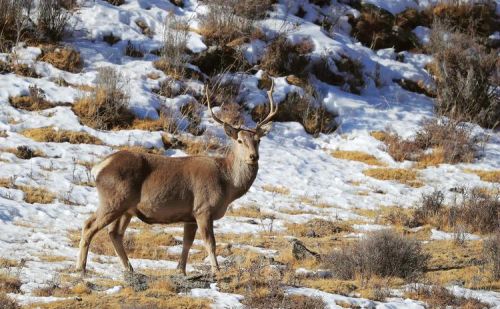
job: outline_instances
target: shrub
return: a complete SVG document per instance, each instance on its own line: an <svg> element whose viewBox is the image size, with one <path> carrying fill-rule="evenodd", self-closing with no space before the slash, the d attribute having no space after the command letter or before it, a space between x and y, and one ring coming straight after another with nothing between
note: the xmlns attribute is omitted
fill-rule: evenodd
<svg viewBox="0 0 500 309"><path fill-rule="evenodd" d="M494 280L500 280L500 230L497 230L491 237L484 242L483 247L484 256L487 262L491 265L491 270L492 268L491 274Z"/></svg>
<svg viewBox="0 0 500 309"><path fill-rule="evenodd" d="M162 131L170 133L177 133L178 127L176 119L170 114L161 112L158 119L135 119L132 124L132 128L141 130L154 131Z"/></svg>
<svg viewBox="0 0 500 309"><path fill-rule="evenodd" d="M2 8L0 12L0 51L9 51L17 43L32 35L33 29L31 29L31 25L29 13L33 5L33 1L4 0L0 0L0 7Z"/></svg>
<svg viewBox="0 0 500 309"><path fill-rule="evenodd" d="M189 36L189 24L179 18L173 13L169 13L165 21L163 36L163 46L160 52L161 58L153 63L156 68L175 78L180 79L186 76L186 65L189 59L186 54L187 47L187 43Z"/></svg>
<svg viewBox="0 0 500 309"><path fill-rule="evenodd" d="M498 83L499 64L495 50L489 51L484 47L475 42L474 38L466 34L451 31L449 27L441 24L434 24L431 39L430 49L434 56L434 73L437 95L437 103L436 108L438 113L460 121L469 121L478 123L482 126L491 128L497 126L500 118L500 104L496 90Z"/></svg>
<svg viewBox="0 0 500 309"><path fill-rule="evenodd" d="M129 40L125 49L125 55L130 57L137 58L142 58L144 55L140 48L131 43L131 41Z"/></svg>
<svg viewBox="0 0 500 309"><path fill-rule="evenodd" d="M20 309L21 307L3 291L0 291L0 308L5 309Z"/></svg>
<svg viewBox="0 0 500 309"><path fill-rule="evenodd" d="M41 142L49 142L62 143L67 142L73 144L102 144L101 140L85 132L72 131L66 130L57 130L52 127L44 127L38 128L27 129L21 132L21 134L36 141Z"/></svg>
<svg viewBox="0 0 500 309"><path fill-rule="evenodd" d="M278 76L294 74L299 76L303 76L309 61L306 55L312 51L313 47L312 42L305 40L299 44L292 44L284 35L280 35L269 44L261 60L261 68L272 75L280 75Z"/></svg>
<svg viewBox="0 0 500 309"><path fill-rule="evenodd" d="M14 107L20 109L31 111L35 111L42 110L54 107L54 104L45 100L45 95L42 89L37 87L36 85L31 85L33 86L29 86L29 94L24 96L9 97L9 103Z"/></svg>
<svg viewBox="0 0 500 309"><path fill-rule="evenodd" d="M390 230L382 230L374 233L354 244L349 245L338 251L334 251L325 257L325 266L331 269L336 276L344 280L353 279L357 274L367 279L373 276L388 277L399 277L407 279L411 279L423 272L426 266L429 256L424 253L420 245L417 241L408 239Z"/></svg>
<svg viewBox="0 0 500 309"><path fill-rule="evenodd" d="M52 42L56 42L61 40L65 33L68 26L69 19L71 18L71 13L63 8L63 1L59 0L39 0L38 10L37 27L41 32L45 39Z"/></svg>
<svg viewBox="0 0 500 309"><path fill-rule="evenodd" d="M207 3L208 9L209 9L208 13L200 17L200 31L209 45L214 45L223 46L236 39L243 37L249 37L253 29L253 20L256 16L248 16L237 15L237 13L246 14L254 13L253 8L247 5L246 3L258 4L260 2L264 5L267 1L246 0L242 1L234 0L215 0ZM258 15L262 13L260 11Z"/></svg>
<svg viewBox="0 0 500 309"><path fill-rule="evenodd" d="M51 192L44 188L39 188L28 186L20 185L22 186L16 186L15 188L20 190L23 191L24 195L24 201L31 204L37 203L42 204L48 204L52 203L55 199L55 195Z"/></svg>
<svg viewBox="0 0 500 309"><path fill-rule="evenodd" d="M125 0L103 0L113 5L118 6L119 6L125 3Z"/></svg>
<svg viewBox="0 0 500 309"><path fill-rule="evenodd" d="M69 46L46 45L42 48L42 52L36 60L47 62L51 64L55 67L59 69L74 73L80 72L83 67L83 60L77 50Z"/></svg>
<svg viewBox="0 0 500 309"><path fill-rule="evenodd" d="M97 78L97 84L90 94L78 100L73 106L73 110L83 124L87 125L96 129L106 130L122 128L126 128L131 125L135 117L133 113L128 108L129 97L125 92L125 83L122 75L111 67L100 68Z"/></svg>
<svg viewBox="0 0 500 309"><path fill-rule="evenodd" d="M337 127L335 119L337 115L327 110L321 103L316 92L311 85L308 85L303 95L293 92L288 93L284 101L279 104L278 112L273 120L278 122L295 121L301 123L307 133L317 137L321 133L328 134L334 132ZM263 119L269 112L269 104L264 105L258 105L251 111L252 119L257 122Z"/></svg>
<svg viewBox="0 0 500 309"><path fill-rule="evenodd" d="M397 161L409 160L414 161L418 161L420 167L424 167L444 163L454 164L462 162L471 163L475 158L478 150L484 139L476 136L472 136L471 129L466 126L455 121L442 120L435 119L430 121L426 121L421 129L418 131L413 139L403 139L395 133L389 133L381 137L387 148L387 152ZM428 149L434 150L429 154Z"/></svg>
<svg viewBox="0 0 500 309"><path fill-rule="evenodd" d="M214 76L222 73L244 71L248 69L249 65L241 51L229 46L211 46L206 50L195 55L192 60L192 64L196 65L202 72L210 76Z"/></svg>
<svg viewBox="0 0 500 309"><path fill-rule="evenodd" d="M20 290L22 283L20 279L9 274L3 273L4 272L0 273L0 291L6 293L18 293L22 290Z"/></svg>

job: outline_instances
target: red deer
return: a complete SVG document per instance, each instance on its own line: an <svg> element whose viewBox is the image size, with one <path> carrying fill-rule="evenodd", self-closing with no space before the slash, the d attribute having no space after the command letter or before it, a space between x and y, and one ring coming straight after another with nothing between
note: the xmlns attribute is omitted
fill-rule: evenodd
<svg viewBox="0 0 500 309"><path fill-rule="evenodd" d="M99 208L86 221L82 230L77 270L85 272L88 252L91 241L97 232L108 226L108 232L116 253L126 271L134 272L123 246L123 235L133 215L148 224L164 224L184 222L183 247L178 267L185 275L187 257L198 229L210 259L212 274L220 270L215 255L216 245L213 228L213 221L223 217L229 204L242 196L248 191L255 179L258 171L259 147L260 138L268 133L271 127L271 119L277 112L277 107L274 103L272 95L274 87L274 82L268 92L270 107L270 113L252 129L236 127L224 122L214 115L207 90L207 103L213 119L224 127L226 135L231 138L232 148L225 157L196 156L178 157L166 157L158 155L120 151L110 155L92 169L99 197Z"/></svg>

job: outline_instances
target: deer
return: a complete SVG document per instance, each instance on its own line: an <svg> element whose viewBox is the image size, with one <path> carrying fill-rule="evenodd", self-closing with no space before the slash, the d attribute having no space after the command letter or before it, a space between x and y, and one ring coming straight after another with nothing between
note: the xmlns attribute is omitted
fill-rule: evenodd
<svg viewBox="0 0 500 309"><path fill-rule="evenodd" d="M225 156L201 156L167 157L162 155L132 152L124 150L111 154L91 169L95 181L99 200L98 208L85 222L82 229L76 270L85 274L89 247L94 236L97 232L107 227L108 233L116 254L119 258L125 272L133 273L133 268L127 256L123 243L124 234L133 216L148 224L160 224L183 223L183 246L177 269L186 276L186 265L189 252L198 229L210 262L212 275L217 275L220 269L216 257L216 241L214 235L214 221L223 217L230 203L247 193L256 178L258 170L259 150L260 139L271 131L272 124L271 120L279 110L273 100L274 81L272 81L270 89L267 93L270 107L267 116L256 124L255 129L236 127L219 119L213 112L207 87L205 88L207 105L213 120L223 126L225 134L229 137L232 145Z"/></svg>

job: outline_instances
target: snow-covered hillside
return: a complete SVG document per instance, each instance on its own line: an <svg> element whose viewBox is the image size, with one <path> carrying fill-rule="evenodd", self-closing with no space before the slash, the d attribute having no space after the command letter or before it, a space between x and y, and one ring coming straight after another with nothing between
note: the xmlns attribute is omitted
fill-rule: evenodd
<svg viewBox="0 0 500 309"><path fill-rule="evenodd" d="M164 149L162 132L131 129L105 131L95 129L81 123L70 106L86 93L81 86L94 86L100 68L111 67L122 74L126 82L125 90L130 97L129 106L137 117L157 119L161 108L168 107L177 112L182 105L196 98L189 93L166 99L153 91L168 77L152 64L159 58L151 52L162 47L165 21L171 12L191 26L187 46L193 55L208 49L200 30L199 16L207 12L207 1L185 0L182 8L166 0L128 0L118 7L102 0L82 1L71 17L72 33L62 41L79 51L84 62L81 73L66 72L36 58L42 53L40 48L21 44L14 49L16 61L33 67L39 78L26 77L10 73L0 74L0 250L0 258L23 262L13 267L2 267L0 271L18 275L22 283L19 292L8 294L23 305L64 300L64 296L36 296L35 290L81 275L73 271L78 250L74 239L87 217L97 208L98 200L89 167L120 147L133 146L160 149L165 156L185 156L180 149ZM284 29L292 43L308 39L314 44L308 59L349 57L361 63L364 84L359 95L312 77L312 83L320 94L320 103L329 111L338 115L336 120L339 125L335 132L312 137L298 122L275 122L272 132L261 141L258 177L248 193L233 203L231 212L214 224L219 253L230 242L234 248L276 258L290 248L255 245L251 242L237 243L239 235L271 234L284 240L292 237L289 228L292 224L305 224L314 219L351 223L352 231L338 236L350 241L373 231L392 227L371 214L388 207L412 208L420 202L422 195L441 189L445 194L445 201L450 204L458 195L455 188L478 187L493 191L498 189L498 183L482 180L475 171L496 171L500 169L500 136L498 132L471 125L475 134L489 137L473 163L441 164L416 170L419 186L368 177L365 171L374 167L366 163L332 156L333 151L356 151L371 154L381 167L413 170L414 161L394 161L383 142L373 136L374 131L392 130L404 138L410 138L421 128L423 121L435 117L433 98L403 89L396 81L401 79L422 83L431 90L434 86L432 78L424 68L433 56L389 49L371 50L351 37L347 13L356 15L360 12L349 6L330 33L314 22L319 14L330 14L340 3L320 7L305 0L276 2L266 18L257 22L265 38L271 38ZM354 294L344 296L301 285L286 287L287 293L320 297L331 308L339 308L341 303L351 306L386 308L423 308L423 301L406 299L403 285L395 289L390 297L382 301L369 300ZM108 290L91 292L100 295L119 293L124 285L119 258L90 252L86 281L108 280L114 284ZM55 131L67 130L87 133L100 140L100 144L38 142L22 134L25 129L53 127ZM253 73L238 73L233 78L240 79L239 99L248 110L258 105L267 104L266 90L258 87L264 73L257 65ZM187 296L209 298L216 308L239 308L243 296L223 292L218 284L187 291ZM134 267L139 273L175 268L182 244L160 247L171 259L131 258ZM43 91L46 101L69 103L38 111L28 111L12 107L9 98L27 94L34 85ZM500 307L500 291L482 291L450 286L453 293L479 299L488 305ZM427 1L366 1L396 14L407 8L424 8L432 4ZM257 64L269 42L255 38L239 47L250 64ZM203 106L200 125L206 127L205 136L215 136L228 143L222 127L213 121L208 110ZM303 90L287 82L286 76L275 76L275 102L282 102L290 92ZM44 188L55 197L48 203L27 203L25 188ZM182 240L181 226L155 226L149 228L156 233L169 233ZM19 146L26 146L42 155L26 159L19 158L15 152ZM434 229L424 242L454 238L450 233ZM145 53L138 59L124 55L128 41ZM209 261L189 259L187 271L196 272ZM203 94L203 81L191 79L190 84L200 98ZM145 226L134 220L126 235L137 233ZM415 31L419 39L425 41L429 28L418 27ZM252 208L260 211L259 219L248 217L243 210ZM102 39L111 34L121 40L111 46ZM245 126L256 125L249 115L245 115ZM484 236L470 234L470 241L480 241ZM151 31L149 36L137 24L146 24ZM194 247L203 253L203 247L197 240ZM0 59L6 60L13 53L2 53ZM303 18L295 15L301 6ZM311 250L322 251L320 243ZM220 255L221 262L229 258Z"/></svg>

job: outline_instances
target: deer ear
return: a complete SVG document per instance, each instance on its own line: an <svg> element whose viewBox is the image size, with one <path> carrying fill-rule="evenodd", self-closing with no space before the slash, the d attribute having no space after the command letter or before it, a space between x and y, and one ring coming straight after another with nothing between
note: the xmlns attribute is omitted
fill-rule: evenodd
<svg viewBox="0 0 500 309"><path fill-rule="evenodd" d="M235 139L235 141L238 137L238 132L239 130L234 128L227 124L224 124L224 128L226 135L227 135L233 139Z"/></svg>
<svg viewBox="0 0 500 309"><path fill-rule="evenodd" d="M268 122L270 123L265 124L261 127L258 128L257 133L259 136L260 137L267 135L271 130L272 128L272 122Z"/></svg>

